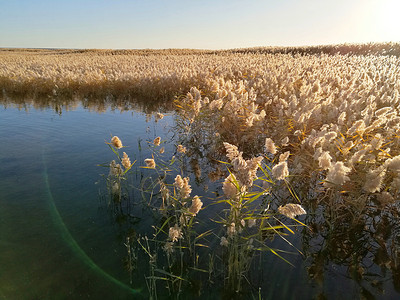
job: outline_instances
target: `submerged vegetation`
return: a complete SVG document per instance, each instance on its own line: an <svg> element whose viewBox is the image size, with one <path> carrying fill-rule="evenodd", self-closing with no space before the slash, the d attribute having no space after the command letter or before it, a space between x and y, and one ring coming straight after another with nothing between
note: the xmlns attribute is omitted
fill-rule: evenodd
<svg viewBox="0 0 400 300"><path fill-rule="evenodd" d="M149 262L147 282L150 295L156 299L160 281L164 281L171 294L177 295L194 282L189 282L193 275L205 278L209 287L218 280L235 292L242 289L255 253L266 251L281 256L279 249L271 249L267 241L277 235L291 243L285 236L299 226L303 243L300 250L307 261L309 276L322 285L324 281L324 270L336 264L346 267L344 273L355 281L365 298L386 292L379 280L389 280L399 294L400 263L399 214L400 168L400 44L386 44L348 45L294 48L258 48L217 51L171 50L104 51L96 50L30 50L4 49L0 51L0 86L3 100L16 95L29 99L45 95L49 103L74 97L87 104L94 99L106 99L122 108L128 107L131 99L139 97L156 102L162 99L176 108L176 131L179 142L174 157L163 158L164 151L162 137L155 139L151 145L153 156L140 163L147 176L140 189L157 220L151 233L127 237L128 263L131 271L142 250ZM112 204L118 206L130 197L128 176L137 169L118 137L108 143L117 158L108 165L107 184ZM194 178L198 183L206 179L218 185L220 194L210 196L192 195L191 182ZM305 213L303 224L294 218ZM213 226L204 224L213 219ZM208 249L218 249L215 255Z"/></svg>

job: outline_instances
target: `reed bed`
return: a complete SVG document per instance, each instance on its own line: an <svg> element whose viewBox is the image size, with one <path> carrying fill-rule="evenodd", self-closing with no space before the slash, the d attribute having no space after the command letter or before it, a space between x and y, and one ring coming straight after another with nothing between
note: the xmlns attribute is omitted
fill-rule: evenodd
<svg viewBox="0 0 400 300"><path fill-rule="evenodd" d="M221 267L228 284L236 291L240 290L249 268L248 252L277 251L268 247L267 232L272 231L276 235L293 231L292 227L299 224L294 217L307 212L304 253L314 259L310 264L310 276L320 281L326 259L345 263L355 280L372 270L368 260L393 273L393 282L399 271L399 240L395 235L400 229L398 225L400 182L400 44L347 45L294 48L258 48L217 51L169 50L114 51L110 50L0 50L0 82L3 98L13 95L36 97L45 95L50 99L62 97L105 98L118 101L139 97L154 100L174 101L177 112L175 129L179 134L178 156L184 154L191 162L184 167L192 170L198 180L206 169L209 178L220 182L223 196L214 201L227 207L217 219L222 228L218 235L209 231L195 232L204 207L202 198L192 194L187 174L171 177L170 169L173 163L157 160L160 149L145 161L146 167L157 173L150 190L158 193L163 221L155 226L156 233L153 238L136 239L136 245L148 255L151 273L147 278L150 293L156 298L157 280L167 280L170 289L180 292L187 276L182 253L189 257L191 269L211 275L216 261L210 257L207 267L201 269L196 257L214 236L217 240L228 263ZM110 173L107 180L110 194L115 203L123 201L123 182L131 169L127 154L122 155L119 145L111 141L110 146L118 159L109 165ZM157 267L156 261L160 251L167 253L167 266L163 269ZM284 215L292 222L290 227L279 219ZM134 248L132 241L127 243L129 251ZM160 139L152 145L159 147ZM174 273L176 265L180 271Z"/></svg>
<svg viewBox="0 0 400 300"><path fill-rule="evenodd" d="M260 153L267 148L273 148L271 162L279 161L280 155L288 156L292 176L303 177L322 176L322 189L340 189L344 191L355 191L364 195L384 192L394 197L398 194L400 181L398 163L400 159L399 137L400 129L399 103L400 99L400 61L398 57L325 55L315 56L292 56L280 55L242 55L246 58L240 70L228 72L224 67L219 68L202 89L192 88L188 94L177 101L182 121L182 125L189 134L188 139L199 141L195 147L206 145L216 153L222 146L222 142L228 142L237 146L248 155Z"/></svg>
<svg viewBox="0 0 400 300"><path fill-rule="evenodd" d="M108 96L114 98L126 98L144 97L148 99L158 99L171 100L174 96L188 92L192 86L201 88L207 85L208 79L222 76L225 80L231 79L235 81L243 79L240 74L249 74L248 69L257 74L264 73L266 64L273 68L280 65L275 65L271 57L282 54L289 59L294 56L326 55L336 55L340 54L357 55L399 56L400 50L400 45L392 43L384 44L348 45L304 47L265 47L212 51L208 50L175 49L157 50L82 50L60 49L0 49L0 90L8 95L33 97L38 96L72 96L97 98Z"/></svg>

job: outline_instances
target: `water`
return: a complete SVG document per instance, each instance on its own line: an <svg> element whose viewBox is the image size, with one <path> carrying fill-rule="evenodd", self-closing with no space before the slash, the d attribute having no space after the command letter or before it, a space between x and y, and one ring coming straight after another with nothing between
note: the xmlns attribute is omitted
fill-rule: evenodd
<svg viewBox="0 0 400 300"><path fill-rule="evenodd" d="M20 103L16 107L10 99L0 108L0 172L0 299L145 299L149 296L144 277L147 265L138 266L138 271L131 274L122 266L128 252L124 244L131 229L151 231L151 211L142 210L137 203L134 210L120 214L110 207L104 190L105 182L101 174L108 174L108 169L97 166L115 158L106 143L112 135L118 135L127 147L123 149L139 165L143 165L143 160L152 156L147 144L160 135L165 142L166 156L176 154L174 145L178 138L171 129L174 125L174 115L170 111L163 119L156 122L139 109L131 109L122 112L102 105L102 113L77 103L70 111L36 103L36 107ZM309 244L322 244L333 241L323 235L307 239L309 231L299 231L291 241L305 256L299 254L280 239L274 239L270 246L295 252L287 257L294 267L268 253L257 259L247 276L255 288L251 294L258 299L258 286L263 299L305 299L319 297L352 299L358 297L390 299L397 298L400 294L396 287L397 265L383 269L379 258L378 251L368 250L362 261L370 266L359 281L353 276L345 259L341 261L330 246L321 247ZM180 296L184 299L189 297L209 299L230 298L222 286L224 280L216 280L216 284L203 283L203 288L192 288ZM218 189L216 185L206 181L207 175L203 173L202 179L195 184L193 174L191 183L195 193L200 195L206 185L211 193ZM131 184L138 185L151 171L142 169ZM212 216L213 207L201 213L203 217ZM141 200L140 193L132 192L133 202ZM210 249L207 253L219 255L219 250ZM158 295L160 299L170 298L168 293ZM376 247L376 242L372 243L358 247ZM394 264L396 259L389 260L384 263ZM204 198L205 206L212 200ZM312 223L312 219L301 219L306 222ZM390 253L397 257L395 248ZM200 284L194 279L192 285ZM397 239L396 235L386 239Z"/></svg>
<svg viewBox="0 0 400 300"><path fill-rule="evenodd" d="M125 151L140 159L147 153L138 151L138 139L152 139L157 135L169 136L166 128L172 121L171 116L167 116L156 124L146 122L146 115L140 112L113 112L109 110L103 113L90 112L80 107L73 111L63 112L61 116L51 109L38 110L31 107L28 111L2 107L0 114L0 135L3 140L0 153L1 168L0 189L0 227L1 237L0 266L0 298L13 299L36 299L66 297L82 297L123 298L130 295L130 291L114 283L119 281L125 285L129 284L129 277L120 265L125 252L120 239L116 234L115 224L109 216L106 205L99 200L100 173L105 172L97 164L109 161L114 157L105 142L110 139L110 134L123 136L124 144L129 145Z"/></svg>

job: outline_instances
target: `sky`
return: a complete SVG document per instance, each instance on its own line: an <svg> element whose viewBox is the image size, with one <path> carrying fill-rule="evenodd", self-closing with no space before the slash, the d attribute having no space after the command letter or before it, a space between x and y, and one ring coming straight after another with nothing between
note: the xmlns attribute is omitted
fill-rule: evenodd
<svg viewBox="0 0 400 300"><path fill-rule="evenodd" d="M0 0L0 47L42 48L149 49L183 48L200 49L226 49L265 46L295 46L379 42L400 42L400 0L249 0L245 1L229 0L140 0L70 0L66 1L50 0Z"/></svg>

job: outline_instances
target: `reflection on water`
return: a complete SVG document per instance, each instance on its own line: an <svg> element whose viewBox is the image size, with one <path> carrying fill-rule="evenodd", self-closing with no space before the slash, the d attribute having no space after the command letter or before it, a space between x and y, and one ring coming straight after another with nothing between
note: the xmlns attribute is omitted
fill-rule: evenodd
<svg viewBox="0 0 400 300"><path fill-rule="evenodd" d="M329 278L329 273L342 276L358 285L362 295L368 299L372 298L377 295L388 296L393 292L387 292L394 288L393 294L399 293L400 242L399 211L398 202L391 199L385 199L378 197L358 195L358 198L350 196L342 198L343 202L338 205L332 205L329 197L318 199L310 199L312 208L315 213L310 215L307 222L311 230L303 232L303 246L308 262L308 275L321 285Z"/></svg>
<svg viewBox="0 0 400 300"><path fill-rule="evenodd" d="M54 96L36 97L29 98L23 97L9 97L5 94L0 95L0 102L3 107L12 107L21 110L25 110L34 109L39 110L50 109L61 115L63 111L73 111L79 108L84 108L91 112L105 113L110 110L113 111L138 111L152 114L150 113L157 111L168 111L173 109L173 103L170 101L166 101L163 99L155 99L137 98L133 99L129 98L112 98L114 97L98 98L94 97L88 98L84 98L78 97L74 98Z"/></svg>
<svg viewBox="0 0 400 300"><path fill-rule="evenodd" d="M163 220L157 219L151 205L147 205L149 194L143 192L143 187L151 187L151 170L138 168L130 178L126 197L118 204L110 203L104 188L104 179L98 174L108 175L108 169L99 168L98 163L108 163L115 158L105 143L113 135L118 135L128 147L123 149L140 167L152 153L148 146L158 135L163 137L166 158L176 154L174 142L183 138L183 132L177 137L171 130L179 121L170 113L156 123L150 113L154 111L165 112L166 107L160 107L148 102L133 104L129 101L45 99L11 99L3 97L0 113L0 138L4 141L0 149L1 174L0 181L0 298L9 299L99 298L106 299L125 299L147 298L149 294L144 275L149 275L148 265L139 263L147 257L139 248L130 248L131 256L127 252L127 238L136 239L141 234L153 234L152 224L161 227ZM337 298L346 294L345 298L397 298L400 292L398 203L392 199L352 194L326 195L311 191L300 179L293 188L305 199L308 214L303 220L308 227L298 231L297 238L290 241L305 255L295 254L288 258L294 267L270 254L258 257L250 267L248 276L250 295L258 297L258 286L262 298L299 299L318 297ZM186 137L188 150L182 168L190 177L194 194L204 195L203 201L207 206L212 200L205 197L221 192L221 180L227 176L226 167L217 162L223 158L222 153L211 153L201 137L205 132L199 132ZM224 285L224 277L215 276L216 284L209 284L209 274L196 275L187 291L187 295L204 298L220 298L226 295L222 288L206 289L211 286ZM270 246L293 252L293 248L280 239L274 238ZM206 218L214 211L224 207L216 206L200 212ZM223 255L217 251L203 250L204 257ZM288 195L277 191L275 207ZM202 228L211 228L213 222L205 222ZM331 205L332 197L339 197L334 202L342 205ZM159 205L156 194L152 204ZM124 266L132 269L128 273ZM157 295L162 299L169 296Z"/></svg>

